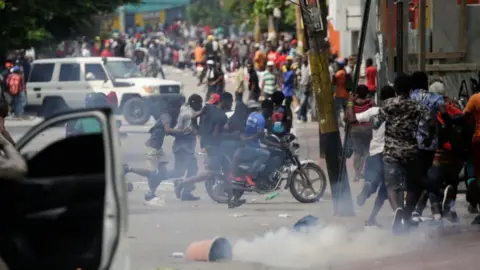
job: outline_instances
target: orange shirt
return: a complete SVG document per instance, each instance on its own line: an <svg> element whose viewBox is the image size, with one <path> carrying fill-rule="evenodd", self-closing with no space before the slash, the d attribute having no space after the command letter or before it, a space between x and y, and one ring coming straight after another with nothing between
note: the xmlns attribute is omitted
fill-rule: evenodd
<svg viewBox="0 0 480 270"><path fill-rule="evenodd" d="M342 70L337 71L335 74L336 88L335 93L335 97L340 98L349 98L349 93L346 88L345 86L346 80L346 71L342 69Z"/></svg>
<svg viewBox="0 0 480 270"><path fill-rule="evenodd" d="M194 51L194 55L195 61L196 62L200 63L205 61L205 48L201 47L196 47Z"/></svg>
<svg viewBox="0 0 480 270"><path fill-rule="evenodd" d="M472 114L475 119L475 132L473 136L473 141L480 141L480 93L479 93L472 95L468 101L466 106L464 110L465 114Z"/></svg>
<svg viewBox="0 0 480 270"><path fill-rule="evenodd" d="M255 52L254 61L255 69L258 70L263 70L266 58L264 53L259 50Z"/></svg>
<svg viewBox="0 0 480 270"><path fill-rule="evenodd" d="M374 66L370 66L366 68L366 86L367 86L369 91L376 91L376 86L377 72L377 68Z"/></svg>

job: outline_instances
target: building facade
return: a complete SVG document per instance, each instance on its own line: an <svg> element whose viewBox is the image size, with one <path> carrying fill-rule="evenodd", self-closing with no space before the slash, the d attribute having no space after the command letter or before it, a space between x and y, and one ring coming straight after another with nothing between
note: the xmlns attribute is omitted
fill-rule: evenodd
<svg viewBox="0 0 480 270"><path fill-rule="evenodd" d="M361 12L361 0L328 0L329 8L329 36L333 47L337 47L336 52L339 56L346 57L356 53L358 49L358 43L362 21Z"/></svg>

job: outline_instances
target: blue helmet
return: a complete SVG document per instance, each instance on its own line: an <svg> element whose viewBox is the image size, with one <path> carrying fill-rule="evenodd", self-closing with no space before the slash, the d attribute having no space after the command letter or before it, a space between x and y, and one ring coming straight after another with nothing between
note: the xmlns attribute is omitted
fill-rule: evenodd
<svg viewBox="0 0 480 270"><path fill-rule="evenodd" d="M88 108L92 108L107 107L108 105L108 100L106 95L102 93L89 93L85 98L85 107Z"/></svg>

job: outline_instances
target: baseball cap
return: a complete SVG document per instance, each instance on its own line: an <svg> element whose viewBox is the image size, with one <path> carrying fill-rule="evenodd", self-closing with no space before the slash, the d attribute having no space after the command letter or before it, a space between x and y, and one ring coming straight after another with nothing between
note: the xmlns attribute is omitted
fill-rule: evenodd
<svg viewBox="0 0 480 270"><path fill-rule="evenodd" d="M268 61L267 64L267 66L274 66L274 62L272 61Z"/></svg>
<svg viewBox="0 0 480 270"><path fill-rule="evenodd" d="M246 106L247 104L247 107L251 109L256 108L257 108L261 105L259 103L254 100L248 100Z"/></svg>
<svg viewBox="0 0 480 270"><path fill-rule="evenodd" d="M205 63L207 63L207 65L213 65L214 63L214 61L213 60L209 60Z"/></svg>
<svg viewBox="0 0 480 270"><path fill-rule="evenodd" d="M211 105L218 103L220 100L220 95L218 94L212 94L210 98L207 103L209 104L213 104Z"/></svg>

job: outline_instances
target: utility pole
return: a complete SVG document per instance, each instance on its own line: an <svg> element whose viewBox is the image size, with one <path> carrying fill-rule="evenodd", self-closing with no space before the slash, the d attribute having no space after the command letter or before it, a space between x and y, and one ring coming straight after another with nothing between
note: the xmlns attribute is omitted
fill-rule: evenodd
<svg viewBox="0 0 480 270"><path fill-rule="evenodd" d="M394 77L395 71L395 56L394 31L395 33L394 26L394 16L395 0L387 0L387 7L388 11L387 18L387 34L386 34L388 57L387 62L388 60L388 76L390 81L393 81L395 76Z"/></svg>
<svg viewBox="0 0 480 270"><path fill-rule="evenodd" d="M397 29L396 48L396 73L397 75L401 74L405 72L404 65L404 10L404 0L397 0L396 4L397 12L397 21L396 25Z"/></svg>
<svg viewBox="0 0 480 270"><path fill-rule="evenodd" d="M305 42L304 35L304 31L303 26L301 9L299 4L295 6L296 10L296 35L298 43L297 51L301 54L303 55L304 53L304 46ZM300 0L296 2L299 3Z"/></svg>
<svg viewBox="0 0 480 270"><path fill-rule="evenodd" d="M421 71L425 71L426 63L426 50L427 52L426 43L426 0L420 0L419 11L419 16L418 20L419 24L418 45L419 49L418 54L418 70Z"/></svg>
<svg viewBox="0 0 480 270"><path fill-rule="evenodd" d="M306 40L309 50L309 58L313 88L316 103L319 126L321 146L324 150L328 174L333 201L334 215L339 216L355 216L352 199L346 167L345 160L340 158L339 153L342 153L342 144L335 113L328 59L330 55L328 39L327 8L326 0L299 0L305 31L306 29Z"/></svg>

